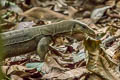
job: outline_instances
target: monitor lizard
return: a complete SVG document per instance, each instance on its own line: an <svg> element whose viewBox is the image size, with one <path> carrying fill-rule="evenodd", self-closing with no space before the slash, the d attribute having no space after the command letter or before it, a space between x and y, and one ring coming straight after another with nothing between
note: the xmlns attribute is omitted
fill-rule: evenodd
<svg viewBox="0 0 120 80"><path fill-rule="evenodd" d="M95 33L90 27L83 23L77 20L64 20L62 21L50 24L34 27L28 28L21 30L15 30L1 33L1 36L4 42L5 52L4 58L6 58L16 56L27 53L31 52L36 50L38 54L40 57L41 61L45 61L44 60L45 55L48 50L49 44L50 44L52 40L52 36L53 37L58 34L63 33L72 33L70 34L78 33L82 33L90 35L94 35Z"/></svg>

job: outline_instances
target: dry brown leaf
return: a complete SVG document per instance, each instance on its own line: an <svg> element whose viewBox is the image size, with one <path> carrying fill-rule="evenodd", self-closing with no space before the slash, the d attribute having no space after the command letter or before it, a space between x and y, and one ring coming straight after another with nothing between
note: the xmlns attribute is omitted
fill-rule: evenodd
<svg viewBox="0 0 120 80"><path fill-rule="evenodd" d="M55 44L59 46L64 44L64 38L63 37L59 37L57 38L56 39Z"/></svg>
<svg viewBox="0 0 120 80"><path fill-rule="evenodd" d="M105 51L109 54L107 55L110 55L112 58L115 54L115 53L119 48L119 42L114 42L114 44ZM117 55L117 54L116 53L116 55Z"/></svg>
<svg viewBox="0 0 120 80"><path fill-rule="evenodd" d="M58 71L54 69L55 70L53 70L47 74L43 75L42 79L50 79L58 77L61 73L62 75L62 72L60 71Z"/></svg>
<svg viewBox="0 0 120 80"><path fill-rule="evenodd" d="M105 4L108 6L114 6L116 1L117 0L108 0L108 2L107 0Z"/></svg>
<svg viewBox="0 0 120 80"><path fill-rule="evenodd" d="M17 30L21 30L25 28L29 28L34 27L32 26L36 24L32 21L33 22L21 22L17 24L15 29Z"/></svg>
<svg viewBox="0 0 120 80"><path fill-rule="evenodd" d="M49 67L53 68L57 68L61 70L67 70L68 68L61 67L63 66L61 65L53 58L54 56L47 55L46 58L46 62Z"/></svg>
<svg viewBox="0 0 120 80"><path fill-rule="evenodd" d="M117 60L117 61L120 61L120 47L118 47L118 48L114 54L113 58ZM119 63L120 62L118 62L118 63Z"/></svg>
<svg viewBox="0 0 120 80"><path fill-rule="evenodd" d="M106 7L98 8L93 10L90 18L92 19L93 23L95 23L99 21L106 11L108 9L112 7L110 6L104 6Z"/></svg>
<svg viewBox="0 0 120 80"><path fill-rule="evenodd" d="M89 80L104 80L102 79L98 76L94 75L96 74L90 74L92 75L87 75L89 76L88 79Z"/></svg>
<svg viewBox="0 0 120 80"><path fill-rule="evenodd" d="M71 79L78 78L85 73L87 73L87 69L83 67L79 68L73 69L72 70L64 72L65 73L61 72L52 72L48 74L45 74L43 77L43 79L55 79L53 78L60 80L64 80L68 79L66 80Z"/></svg>
<svg viewBox="0 0 120 80"><path fill-rule="evenodd" d="M45 61L41 69L41 71L45 73L49 73L51 69L51 68Z"/></svg>
<svg viewBox="0 0 120 80"><path fill-rule="evenodd" d="M65 80L66 79L72 79L80 77L82 74L87 73L87 69L83 67L79 68L73 69L69 71L67 71L57 77L57 79Z"/></svg>
<svg viewBox="0 0 120 80"><path fill-rule="evenodd" d="M72 35L73 38L78 40L81 41L86 37L82 34L78 33Z"/></svg>
<svg viewBox="0 0 120 80"><path fill-rule="evenodd" d="M108 79L109 80L119 80L120 78L119 79L119 74L118 71L117 73L115 69L117 66L116 62L115 64L114 61L106 54L108 53L104 51L106 50L100 45L101 43L101 41L90 38L88 38L88 39L84 41L85 48L87 52L87 54L86 54L88 58L87 59L86 58L87 62L86 66L88 70L103 77L104 78Z"/></svg>
<svg viewBox="0 0 120 80"><path fill-rule="evenodd" d="M25 80L17 75L11 75L11 80Z"/></svg>
<svg viewBox="0 0 120 80"><path fill-rule="evenodd" d="M68 6L68 12L70 13L68 13L70 17L74 17L73 16L78 10L71 6Z"/></svg>
<svg viewBox="0 0 120 80"><path fill-rule="evenodd" d="M37 19L49 20L54 19L72 19L69 17L64 15L53 11L47 8L35 7L33 8L32 8L26 11L22 14L20 14L20 15L28 17L34 20ZM48 15L48 13L49 13L49 14Z"/></svg>
<svg viewBox="0 0 120 80"><path fill-rule="evenodd" d="M120 1L118 1L116 5L116 7L120 9Z"/></svg>
<svg viewBox="0 0 120 80"><path fill-rule="evenodd" d="M12 66L2 66L2 70L5 74L10 75L12 72L17 71L25 71L27 68L23 66L18 65L14 65Z"/></svg>

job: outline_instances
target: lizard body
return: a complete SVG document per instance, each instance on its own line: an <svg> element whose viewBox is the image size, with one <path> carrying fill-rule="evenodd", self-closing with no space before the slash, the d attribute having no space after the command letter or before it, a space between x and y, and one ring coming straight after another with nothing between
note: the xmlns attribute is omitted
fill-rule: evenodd
<svg viewBox="0 0 120 80"><path fill-rule="evenodd" d="M58 34L63 33L69 33L71 32L72 34L81 32L91 35L91 34L95 34L94 31L85 24L79 21L75 20L65 20L63 21L51 24L35 27L23 29L24 30L15 30L7 32L1 33L2 38L4 41L4 46L6 50L5 50L6 52L4 57L6 58L9 57L17 56L23 54L37 50L37 52L42 60L45 56L46 51L47 52L49 44L52 40L51 37L53 37Z"/></svg>

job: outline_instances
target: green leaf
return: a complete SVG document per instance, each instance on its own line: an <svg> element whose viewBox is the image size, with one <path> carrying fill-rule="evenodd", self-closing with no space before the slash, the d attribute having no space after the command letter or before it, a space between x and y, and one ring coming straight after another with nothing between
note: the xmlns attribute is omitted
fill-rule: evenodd
<svg viewBox="0 0 120 80"><path fill-rule="evenodd" d="M36 68L38 70L36 71L41 71L42 68L44 64L44 62L39 63L41 62L38 62L34 63L27 63L26 66L28 68Z"/></svg>

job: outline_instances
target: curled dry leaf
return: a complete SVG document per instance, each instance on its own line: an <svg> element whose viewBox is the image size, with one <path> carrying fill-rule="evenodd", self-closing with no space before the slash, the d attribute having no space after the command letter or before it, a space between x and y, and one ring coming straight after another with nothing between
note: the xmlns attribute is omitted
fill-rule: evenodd
<svg viewBox="0 0 120 80"><path fill-rule="evenodd" d="M87 73L87 69L83 67L79 68L73 69L72 70L64 72L65 73L61 72L62 73L58 72L55 72L47 74L46 73L43 77L43 79L55 79L53 78L60 80L64 80L68 79L66 80L71 79L78 78L85 73Z"/></svg>
<svg viewBox="0 0 120 80"><path fill-rule="evenodd" d="M73 17L74 15L78 10L71 6L68 6L68 12L70 13L68 13L70 17Z"/></svg>
<svg viewBox="0 0 120 80"><path fill-rule="evenodd" d="M23 10L17 5L13 3L13 4L10 5L9 10L14 11L16 13L23 13Z"/></svg>
<svg viewBox="0 0 120 80"><path fill-rule="evenodd" d="M34 27L32 26L36 24L32 21L33 22L22 22L18 23L15 29L20 30L24 29L25 28L29 28Z"/></svg>
<svg viewBox="0 0 120 80"><path fill-rule="evenodd" d="M62 75L62 73L54 71L51 72L47 74L43 75L42 79L52 79L58 77L61 73Z"/></svg>
<svg viewBox="0 0 120 80"><path fill-rule="evenodd" d="M54 58L54 56L49 56L51 55L48 56L47 54L46 61L47 65L52 68L57 68L64 71L65 70L69 69L68 68L64 68L63 66L58 63L60 62L57 62ZM59 58L59 57L58 56L58 58Z"/></svg>
<svg viewBox="0 0 120 80"><path fill-rule="evenodd" d="M25 71L27 68L23 66L18 65L14 65L12 66L2 66L2 69L5 74L10 75L12 72L17 71Z"/></svg>
<svg viewBox="0 0 120 80"><path fill-rule="evenodd" d="M102 19L101 18L104 14L107 9L111 8L111 6L104 6L106 7L96 9L94 10L93 11L91 15L91 18L95 24L98 20Z"/></svg>
<svg viewBox="0 0 120 80"><path fill-rule="evenodd" d="M87 69L83 67L79 68L73 69L69 71L67 71L57 77L57 79L65 80L66 79L70 79L79 78L82 74L87 73Z"/></svg>
<svg viewBox="0 0 120 80"><path fill-rule="evenodd" d="M116 7L120 9L120 1L118 1L116 5Z"/></svg>
<svg viewBox="0 0 120 80"><path fill-rule="evenodd" d="M57 39L56 37L55 44L58 46L65 44L64 42L64 38L62 37L58 37Z"/></svg>
<svg viewBox="0 0 120 80"><path fill-rule="evenodd" d="M17 75L11 75L11 80L25 80Z"/></svg>
<svg viewBox="0 0 120 80"><path fill-rule="evenodd" d="M114 54L113 58L117 60L118 61L120 61L120 49L118 48ZM119 65L119 62L118 63Z"/></svg>
<svg viewBox="0 0 120 80"><path fill-rule="evenodd" d="M78 40L81 41L86 37L84 35L80 33L77 33L72 35L73 38Z"/></svg>
<svg viewBox="0 0 120 80"><path fill-rule="evenodd" d="M118 50L119 52L119 41L117 42L114 41L113 45L107 49L106 50L106 51L108 54L109 55L112 57L116 56L117 54L116 55L117 51L119 54Z"/></svg>
<svg viewBox="0 0 120 80"><path fill-rule="evenodd" d="M47 8L35 7L33 8L32 8L28 10L21 14L20 15L24 16L29 17L34 20L35 19L41 19L45 20L58 19L72 19L69 17L64 15L51 10ZM49 14L48 15L48 13L49 13Z"/></svg>
<svg viewBox="0 0 120 80"><path fill-rule="evenodd" d="M100 44L101 44L101 41L90 38L88 38L88 39L84 41L85 48L87 52L87 58L88 56L87 61L87 62L86 66L88 70L103 77L104 78L105 78L109 80L119 80L120 75L119 77L120 72L119 74L115 69L117 66L117 64L113 62L113 60L108 56L106 51L104 49Z"/></svg>

